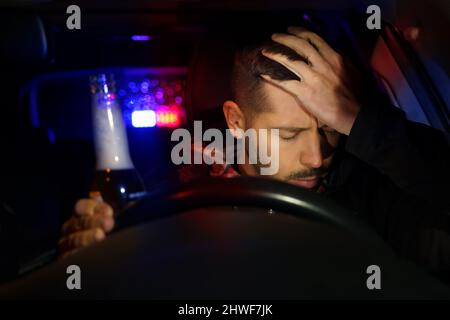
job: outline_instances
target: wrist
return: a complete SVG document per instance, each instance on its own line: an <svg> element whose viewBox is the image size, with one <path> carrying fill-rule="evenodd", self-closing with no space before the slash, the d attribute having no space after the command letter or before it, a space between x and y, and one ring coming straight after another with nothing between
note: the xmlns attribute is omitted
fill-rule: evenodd
<svg viewBox="0 0 450 320"><path fill-rule="evenodd" d="M352 129L360 110L359 106L355 105L355 106L351 108L346 112L345 113L340 121L340 124L339 129L335 129L338 131L342 134L346 135L347 136L349 135Z"/></svg>

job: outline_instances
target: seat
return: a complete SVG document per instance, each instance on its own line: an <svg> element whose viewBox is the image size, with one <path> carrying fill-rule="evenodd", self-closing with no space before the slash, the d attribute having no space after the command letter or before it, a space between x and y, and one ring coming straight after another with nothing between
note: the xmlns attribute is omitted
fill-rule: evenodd
<svg viewBox="0 0 450 320"><path fill-rule="evenodd" d="M211 34L203 36L196 48L189 68L186 92L186 105L188 116L188 121L191 126L195 120L202 120L204 128L225 128L225 122L223 118L222 107L223 102L232 98L230 81L232 69L234 51L233 44Z"/></svg>

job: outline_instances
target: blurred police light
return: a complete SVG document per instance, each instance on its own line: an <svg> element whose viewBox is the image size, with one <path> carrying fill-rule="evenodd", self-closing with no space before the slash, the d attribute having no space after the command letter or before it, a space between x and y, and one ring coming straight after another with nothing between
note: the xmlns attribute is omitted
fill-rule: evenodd
<svg viewBox="0 0 450 320"><path fill-rule="evenodd" d="M152 110L136 110L131 113L132 123L133 127L137 128L154 127L156 124L156 115L154 111Z"/></svg>
<svg viewBox="0 0 450 320"><path fill-rule="evenodd" d="M149 41L153 38L151 36L147 35L132 35L131 38L132 41Z"/></svg>

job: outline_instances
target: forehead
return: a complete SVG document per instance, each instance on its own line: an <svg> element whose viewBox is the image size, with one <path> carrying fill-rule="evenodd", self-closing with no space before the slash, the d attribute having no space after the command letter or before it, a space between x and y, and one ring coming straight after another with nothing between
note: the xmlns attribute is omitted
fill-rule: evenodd
<svg viewBox="0 0 450 320"><path fill-rule="evenodd" d="M293 95L278 87L272 84L265 82L262 87L265 97L265 103L267 103L268 111L259 114L256 120L260 123L268 126L277 127L305 127L310 125L315 120L307 112L297 99Z"/></svg>

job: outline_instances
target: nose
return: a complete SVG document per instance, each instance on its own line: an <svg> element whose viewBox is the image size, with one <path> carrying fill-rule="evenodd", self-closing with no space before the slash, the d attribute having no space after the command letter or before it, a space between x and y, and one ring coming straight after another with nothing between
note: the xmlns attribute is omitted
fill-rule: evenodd
<svg viewBox="0 0 450 320"><path fill-rule="evenodd" d="M317 130L312 130L308 132L309 136L303 143L303 149L300 155L300 162L305 166L311 168L318 168L322 166L323 162L323 157L321 149L321 140L320 135Z"/></svg>

